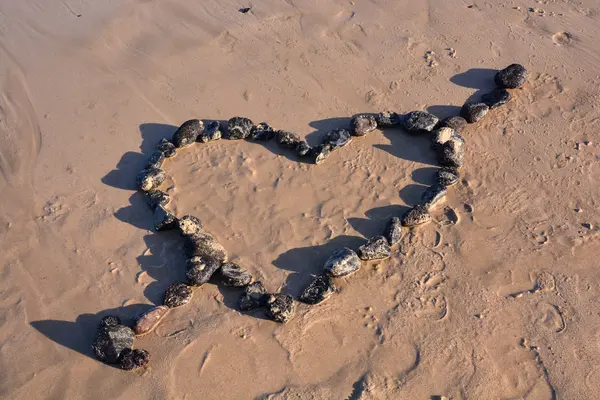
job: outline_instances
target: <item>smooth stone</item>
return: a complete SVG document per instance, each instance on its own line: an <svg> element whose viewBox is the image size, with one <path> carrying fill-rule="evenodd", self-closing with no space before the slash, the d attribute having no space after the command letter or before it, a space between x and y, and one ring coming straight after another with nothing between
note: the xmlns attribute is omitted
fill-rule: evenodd
<svg viewBox="0 0 600 400"><path fill-rule="evenodd" d="M228 138L231 140L237 140L244 139L250 136L252 130L254 126L253 122L249 119L244 117L234 117L228 120Z"/></svg>
<svg viewBox="0 0 600 400"><path fill-rule="evenodd" d="M386 259L390 257L391 253L391 248L387 240L384 236L376 236L371 238L367 243L359 248L358 253L359 258L364 261L379 260Z"/></svg>
<svg viewBox="0 0 600 400"><path fill-rule="evenodd" d="M170 285L165 292L163 303L166 307L172 308L179 307L185 305L191 301L193 294L192 288L184 283L178 282Z"/></svg>
<svg viewBox="0 0 600 400"><path fill-rule="evenodd" d="M162 152L165 156L166 158L170 158L175 156L176 154L176 146L166 138L162 138L157 147L157 150Z"/></svg>
<svg viewBox="0 0 600 400"><path fill-rule="evenodd" d="M494 78L496 84L502 88L514 89L519 88L527 81L528 76L528 72L525 67L519 64L512 64L504 69L497 72Z"/></svg>
<svg viewBox="0 0 600 400"><path fill-rule="evenodd" d="M321 274L316 276L312 282L309 285L303 292L300 297L300 301L309 304L317 304L322 302L330 297L335 291L335 286L333 280L329 275L325 274Z"/></svg>
<svg viewBox="0 0 600 400"><path fill-rule="evenodd" d="M348 248L343 248L333 253L327 260L324 265L324 271L333 277L342 277L353 273L359 270L361 266L361 261L356 252Z"/></svg>
<svg viewBox="0 0 600 400"><path fill-rule="evenodd" d="M178 226L182 236L190 237L199 233L203 233L203 225L201 221L197 217L190 215L185 215L178 220Z"/></svg>
<svg viewBox="0 0 600 400"><path fill-rule="evenodd" d="M276 140L279 145L284 148L293 149L297 147L301 140L299 135L293 132L281 130L276 132Z"/></svg>
<svg viewBox="0 0 600 400"><path fill-rule="evenodd" d="M166 206L170 201L170 195L157 189L153 189L145 192L145 200L147 204L151 210L155 210L157 206Z"/></svg>
<svg viewBox="0 0 600 400"><path fill-rule="evenodd" d="M297 146L295 150L297 155L301 157L303 157L309 155L312 149L312 148L307 142L303 141L301 141Z"/></svg>
<svg viewBox="0 0 600 400"><path fill-rule="evenodd" d="M134 333L138 336L144 335L152 331L160 322L163 318L169 311L169 307L162 305L161 306L157 306L144 313L137 318L134 328Z"/></svg>
<svg viewBox="0 0 600 400"><path fill-rule="evenodd" d="M368 115L359 115L353 117L351 121L351 129L352 135L357 136L363 136L370 132L374 131L378 125L376 120L374 116Z"/></svg>
<svg viewBox="0 0 600 400"><path fill-rule="evenodd" d="M488 105L484 103L465 103L461 109L461 116L469 123L474 123L480 120L488 113L489 109Z"/></svg>
<svg viewBox="0 0 600 400"><path fill-rule="evenodd" d="M317 146L313 147L310 155L312 158L313 162L317 165L322 163L327 158L328 158L331 152L331 146L322 144Z"/></svg>
<svg viewBox="0 0 600 400"><path fill-rule="evenodd" d="M278 293L269 295L268 295L266 303L266 313L267 317L276 322L284 323L290 320L294 314L295 306L294 300L291 296L284 294Z"/></svg>
<svg viewBox="0 0 600 400"><path fill-rule="evenodd" d="M440 128L446 127L454 129L456 132L460 133L467 127L468 123L463 117L459 116L451 116L453 117L448 117L442 120L439 125Z"/></svg>
<svg viewBox="0 0 600 400"><path fill-rule="evenodd" d="M141 349L133 349L127 349L122 350L119 362L121 369L129 371L137 369L145 366L149 363L150 359L150 355L148 351Z"/></svg>
<svg viewBox="0 0 600 400"><path fill-rule="evenodd" d="M335 150L344 146L350 143L353 140L349 131L345 129L337 129L328 132L323 139L323 145L330 145L330 150Z"/></svg>
<svg viewBox="0 0 600 400"><path fill-rule="evenodd" d="M149 158L148 160L148 164L147 168L151 168L158 169L162 168L163 165L166 158L164 153L160 151L156 150L158 151L153 152Z"/></svg>
<svg viewBox="0 0 600 400"><path fill-rule="evenodd" d="M455 141L448 141L439 149L438 154L438 162L443 166L447 167L458 168L462 167L464 159L464 145L461 144Z"/></svg>
<svg viewBox="0 0 600 400"><path fill-rule="evenodd" d="M246 287L245 292L240 298L239 303L240 310L244 311L248 311L263 307L266 303L267 297L267 292L264 286L261 281L256 281Z"/></svg>
<svg viewBox="0 0 600 400"><path fill-rule="evenodd" d="M98 359L104 362L113 364L118 362L121 353L124 349L133 347L135 335L134 331L129 327L122 325L108 325L110 326L101 325L93 342L92 347Z"/></svg>
<svg viewBox="0 0 600 400"><path fill-rule="evenodd" d="M414 111L409 113L408 117L405 122L405 127L406 131L413 133L417 133L430 132L434 129L437 124L439 120L436 116L427 112L423 111Z"/></svg>
<svg viewBox="0 0 600 400"><path fill-rule="evenodd" d="M402 221L402 226L412 228L417 226L428 222L431 220L431 216L425 207L421 205L412 208L403 216Z"/></svg>
<svg viewBox="0 0 600 400"><path fill-rule="evenodd" d="M452 186L458 182L460 175L458 169L450 167L445 167L438 170L436 180L439 185L446 187Z"/></svg>
<svg viewBox="0 0 600 400"><path fill-rule="evenodd" d="M173 214L164 207L159 205L155 208L154 215L154 227L156 231L164 231L174 229L177 225L177 219L174 214Z"/></svg>
<svg viewBox="0 0 600 400"><path fill-rule="evenodd" d="M269 141L276 137L276 133L274 130L269 124L265 122L261 122L254 127L251 132L251 139L257 141Z"/></svg>
<svg viewBox="0 0 600 400"><path fill-rule="evenodd" d="M231 262L228 262L221 265L220 272L219 276L221 281L225 286L236 287L246 287L252 282L253 278L251 274L247 270L235 263Z"/></svg>
<svg viewBox="0 0 600 400"><path fill-rule="evenodd" d="M203 134L204 126L203 122L197 119L193 119L187 121L182 124L174 134L172 139L172 143L178 148L183 148L195 143L199 135Z"/></svg>
<svg viewBox="0 0 600 400"><path fill-rule="evenodd" d="M221 125L219 121L210 121L206 123L204 131L197 138L198 142L206 143L219 140L223 137L223 133L221 129Z"/></svg>
<svg viewBox="0 0 600 400"><path fill-rule="evenodd" d="M121 320L118 316L114 316L110 315L102 318L100 325L102 327L109 327L114 326L121 325Z"/></svg>
<svg viewBox="0 0 600 400"><path fill-rule="evenodd" d="M143 191L147 191L158 188L166 179L166 174L164 170L160 169L152 168L142 170L137 176L136 179L136 183L139 188Z"/></svg>
<svg viewBox="0 0 600 400"><path fill-rule="evenodd" d="M221 266L221 263L213 258L196 256L186 261L187 271L186 275L188 282L191 286L201 286L209 281L214 274L218 271Z"/></svg>
<svg viewBox="0 0 600 400"><path fill-rule="evenodd" d="M396 127L402 124L402 116L397 113L389 111L385 111L378 114L374 117L377 125L377 127L384 128L389 128Z"/></svg>
<svg viewBox="0 0 600 400"><path fill-rule="evenodd" d="M387 227L385 232L385 236L390 246L394 246L401 241L403 234L402 224L400 218L396 217L392 217Z"/></svg>
<svg viewBox="0 0 600 400"><path fill-rule="evenodd" d="M492 91L482 96L482 102L486 104L490 109L494 109L503 105L507 103L511 99L511 95L506 89L502 88L497 88Z"/></svg>
<svg viewBox="0 0 600 400"><path fill-rule="evenodd" d="M211 235L207 233L198 233L188 238L186 245L187 254L189 258L196 256L204 257L217 260L218 262L223 263L227 261L227 252L223 246Z"/></svg>
<svg viewBox="0 0 600 400"><path fill-rule="evenodd" d="M429 210L443 200L447 193L447 188L443 186L435 184L429 187L425 190L421 197L422 204L425 208Z"/></svg>

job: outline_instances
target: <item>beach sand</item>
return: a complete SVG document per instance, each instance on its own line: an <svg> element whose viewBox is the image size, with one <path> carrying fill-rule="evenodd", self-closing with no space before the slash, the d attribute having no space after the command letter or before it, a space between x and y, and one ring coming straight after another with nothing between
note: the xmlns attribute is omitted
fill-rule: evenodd
<svg viewBox="0 0 600 400"><path fill-rule="evenodd" d="M0 399L436 399L595 399L600 388L600 272L598 265L600 174L600 6L596 0L503 1L311 0L262 1L170 0L91 1L0 0ZM433 213L434 221L407 234L390 260L368 264L351 277L336 279L337 294L319 306L298 305L294 318L285 325L268 321L261 312L241 313L236 309L240 291L208 284L196 289L191 304L171 311L155 331L136 340L135 347L148 350L153 358L149 368L128 373L97 361L90 346L101 317L114 313L127 321L161 301L166 286L185 277L185 262L178 234L152 232L152 215L133 181L157 143L189 118L226 120L238 115L297 132L315 145L329 129L347 126L350 116L363 112L428 110L440 117L458 114L461 104L494 88L494 71L513 63L525 64L530 73L526 86L513 92L513 99L464 131L467 149L461 180ZM437 163L428 138L392 129L359 137L318 166L305 163L276 145L224 140L187 149L166 164L171 205L176 215L195 214L225 247L232 259L250 270L272 292L280 290L297 297L332 252L344 246L356 248L373 235L380 234L392 216L401 216L433 181Z"/></svg>

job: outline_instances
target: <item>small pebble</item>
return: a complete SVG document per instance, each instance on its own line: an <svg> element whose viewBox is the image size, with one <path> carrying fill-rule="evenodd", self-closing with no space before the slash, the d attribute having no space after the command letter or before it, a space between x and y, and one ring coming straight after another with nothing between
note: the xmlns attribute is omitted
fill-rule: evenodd
<svg viewBox="0 0 600 400"><path fill-rule="evenodd" d="M227 253L224 247L211 235L207 233L198 233L189 237L186 243L186 247L187 253L189 258L196 256L204 257L217 260L218 262L223 263L227 261Z"/></svg>
<svg viewBox="0 0 600 400"><path fill-rule="evenodd" d="M460 176L458 169L450 167L443 167L437 171L437 175L436 180L438 184L444 187L454 186L458 181Z"/></svg>
<svg viewBox="0 0 600 400"><path fill-rule="evenodd" d="M278 293L274 294L268 295L266 303L266 315L272 320L280 323L284 323L290 320L294 314L295 306L294 300L291 296L284 294Z"/></svg>
<svg viewBox="0 0 600 400"><path fill-rule="evenodd" d="M330 150L335 150L344 146L350 143L353 140L349 131L345 129L337 129L328 132L323 139L323 145L330 145Z"/></svg>
<svg viewBox="0 0 600 400"><path fill-rule="evenodd" d="M484 103L465 103L461 110L461 116L469 123L474 123L480 120L488 113L489 109L488 105Z"/></svg>
<svg viewBox="0 0 600 400"><path fill-rule="evenodd" d="M506 89L502 88L497 88L492 91L482 96L482 102L486 104L490 109L494 109L503 105L507 103L511 99L511 95Z"/></svg>
<svg viewBox="0 0 600 400"><path fill-rule="evenodd" d="M396 127L402 124L402 116L397 113L389 111L385 111L380 113L375 116L375 120L378 127L383 128L389 128Z"/></svg>
<svg viewBox="0 0 600 400"><path fill-rule="evenodd" d="M310 145L306 142L305 141L301 141L297 146L295 150L297 155L301 157L303 157L309 155L312 149Z"/></svg>
<svg viewBox="0 0 600 400"><path fill-rule="evenodd" d="M154 227L156 231L164 231L173 229L177 227L177 219L174 214L173 214L164 207L159 205L155 208L154 215Z"/></svg>
<svg viewBox="0 0 600 400"><path fill-rule="evenodd" d="M165 171L161 169L150 168L142 170L136 177L136 182L139 188L143 191L147 191L158 188L166 179L166 175Z"/></svg>
<svg viewBox="0 0 600 400"><path fill-rule="evenodd" d="M121 325L121 321L119 317L110 315L102 318L100 325L102 327L109 327L114 326Z"/></svg>
<svg viewBox="0 0 600 400"><path fill-rule="evenodd" d="M403 234L402 224L400 218L396 217L392 217L385 232L385 236L390 246L394 246L401 241Z"/></svg>
<svg viewBox="0 0 600 400"><path fill-rule="evenodd" d="M157 150L163 152L166 158L170 158L175 156L176 154L176 146L171 142L165 138L162 138L157 147Z"/></svg>
<svg viewBox="0 0 600 400"><path fill-rule="evenodd" d="M422 111L414 111L409 114L407 119L405 123L405 127L406 131L413 133L417 133L430 132L434 129L437 124L439 120L435 115Z"/></svg>
<svg viewBox="0 0 600 400"><path fill-rule="evenodd" d="M353 273L359 270L361 266L361 261L356 252L348 248L343 248L333 253L326 261L323 268L331 277L342 277Z"/></svg>
<svg viewBox="0 0 600 400"><path fill-rule="evenodd" d="M276 132L276 140L279 145L284 148L294 149L297 147L301 140L299 135L293 132L281 130Z"/></svg>
<svg viewBox="0 0 600 400"><path fill-rule="evenodd" d="M391 248L387 240L384 236L376 236L368 240L366 244L360 247L358 251L358 255L360 259L366 261L377 260L381 260L389 258L391 254Z"/></svg>
<svg viewBox="0 0 600 400"><path fill-rule="evenodd" d="M170 285L165 292L163 304L168 307L171 308L179 307L185 305L191 301L193 294L192 288L184 283L178 282Z"/></svg>
<svg viewBox="0 0 600 400"><path fill-rule="evenodd" d="M335 291L335 286L332 278L326 274L320 274L314 278L314 279L309 285L303 292L300 297L300 301L309 304L317 304L322 302L330 297Z"/></svg>
<svg viewBox="0 0 600 400"><path fill-rule="evenodd" d="M248 311L263 307L266 303L267 297L267 292L264 286L261 281L256 281L246 287L245 292L240 298L239 303L240 310L244 311Z"/></svg>
<svg viewBox="0 0 600 400"><path fill-rule="evenodd" d="M331 150L330 146L328 145L321 144L312 148L311 154L310 154L314 163L318 165L322 163L330 154L330 150Z"/></svg>
<svg viewBox="0 0 600 400"><path fill-rule="evenodd" d="M237 264L232 262L227 262L222 265L220 269L220 274L219 274L221 282L226 286L235 287L246 287L252 282L253 278L251 274L248 271Z"/></svg>
<svg viewBox="0 0 600 400"><path fill-rule="evenodd" d="M440 128L445 127L451 128L455 130L456 132L460 133L467 127L468 123L463 117L457 116L451 116L453 117L448 117L442 120L439 125Z"/></svg>
<svg viewBox="0 0 600 400"><path fill-rule="evenodd" d="M269 124L265 122L261 122L254 127L251 132L251 136L252 140L259 141L270 141L276 136L276 132L274 130Z"/></svg>
<svg viewBox="0 0 600 400"><path fill-rule="evenodd" d="M190 215L185 215L178 220L178 226L181 232L181 236L190 237L199 233L203 233L203 225L201 221L197 217Z"/></svg>
<svg viewBox="0 0 600 400"><path fill-rule="evenodd" d="M462 166L464 158L464 146L459 143L455 141L447 141L441 148L438 152L438 161L442 166L446 167L459 168Z"/></svg>
<svg viewBox="0 0 600 400"><path fill-rule="evenodd" d="M160 151L156 150L158 151L153 152L149 158L148 163L147 169L151 168L158 169L162 168L165 158L166 158L164 153Z"/></svg>
<svg viewBox="0 0 600 400"><path fill-rule="evenodd" d="M149 363L150 359L150 355L148 351L141 349L133 349L127 348L122 351L119 361L120 367L121 369L129 371L140 368L145 366Z"/></svg>
<svg viewBox="0 0 600 400"><path fill-rule="evenodd" d="M254 125L250 119L243 117L234 117L228 120L228 138L231 140L237 140L244 139L250 136L252 130Z"/></svg>
<svg viewBox="0 0 600 400"><path fill-rule="evenodd" d="M97 332L97 334L92 344L92 346L97 358L101 361L112 364L119 362L119 357L122 351L133 346L135 335L134 331L130 328L119 324L115 325L111 324L115 321L110 321L111 325L107 325L103 322Z"/></svg>
<svg viewBox="0 0 600 400"><path fill-rule="evenodd" d="M421 197L421 202L424 207L429 210L439 203L439 202L443 200L447 193L447 188L443 186L439 185L432 185L425 190Z"/></svg>
<svg viewBox="0 0 600 400"><path fill-rule="evenodd" d="M221 129L221 125L219 121L208 121L205 126L204 131L197 138L198 142L206 143L219 140L222 138L223 134Z"/></svg>
<svg viewBox="0 0 600 400"><path fill-rule="evenodd" d="M187 267L187 271L186 275L188 282L191 286L201 286L209 281L214 274L218 271L221 266L221 263L213 258L207 257L196 256L189 259L186 263Z"/></svg>
<svg viewBox="0 0 600 400"><path fill-rule="evenodd" d="M528 73L526 69L522 65L518 64L512 64L504 69L497 72L494 79L497 85L502 88L514 89L519 88L526 82L528 77Z"/></svg>
<svg viewBox="0 0 600 400"><path fill-rule="evenodd" d="M431 216L425 207L420 205L414 207L407 212L402 219L402 225L406 227L411 228L421 225L430 221L431 220Z"/></svg>
<svg viewBox="0 0 600 400"><path fill-rule="evenodd" d="M193 119L187 121L182 124L174 134L172 139L172 143L178 148L183 148L195 143L199 135L201 135L204 129L204 125L203 122L197 119Z"/></svg>
<svg viewBox="0 0 600 400"><path fill-rule="evenodd" d="M135 323L134 330L135 334L138 336L146 334L152 331L160 322L169 311L169 307L162 305L164 306L157 306L144 313L138 317Z"/></svg>
<svg viewBox="0 0 600 400"><path fill-rule="evenodd" d="M351 131L354 136L363 136L370 132L374 131L377 127L377 123L374 116L368 115L359 115L352 118L351 123Z"/></svg>
<svg viewBox="0 0 600 400"><path fill-rule="evenodd" d="M145 200L147 204L151 210L155 210L157 206L166 206L170 201L170 195L157 189L153 189L145 192Z"/></svg>
<svg viewBox="0 0 600 400"><path fill-rule="evenodd" d="M467 213L473 213L474 209L474 207L470 204L464 204L464 208Z"/></svg>

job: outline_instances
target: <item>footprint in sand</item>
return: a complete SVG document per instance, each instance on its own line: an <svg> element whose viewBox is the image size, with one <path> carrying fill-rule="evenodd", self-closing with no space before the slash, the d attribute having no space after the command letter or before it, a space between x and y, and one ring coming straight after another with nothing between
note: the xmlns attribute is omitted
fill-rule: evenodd
<svg viewBox="0 0 600 400"><path fill-rule="evenodd" d="M558 45L564 46L570 44L570 43L572 39L572 35L568 32L566 32L562 31L564 32L559 32L555 33L552 37L553 42Z"/></svg>

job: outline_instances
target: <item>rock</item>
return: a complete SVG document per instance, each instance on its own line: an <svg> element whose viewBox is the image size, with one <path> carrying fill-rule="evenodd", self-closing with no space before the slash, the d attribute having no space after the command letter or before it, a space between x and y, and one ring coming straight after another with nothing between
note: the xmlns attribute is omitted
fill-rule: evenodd
<svg viewBox="0 0 600 400"><path fill-rule="evenodd" d="M166 174L164 170L160 169L152 168L142 170L136 177L136 182L139 188L143 191L147 191L158 188L166 179Z"/></svg>
<svg viewBox="0 0 600 400"><path fill-rule="evenodd" d="M391 248L387 240L384 236L376 236L368 240L366 244L360 247L358 251L358 255L360 259L366 261L377 260L381 260L389 258L391 254Z"/></svg>
<svg viewBox="0 0 600 400"><path fill-rule="evenodd" d="M137 318L134 328L134 333L138 336L144 335L152 331L159 323L169 311L169 307L162 305L164 306L157 306L144 313Z"/></svg>
<svg viewBox="0 0 600 400"><path fill-rule="evenodd" d="M438 152L438 162L443 166L455 168L459 168L462 166L464 158L464 146L459 143L455 141L447 141L441 148Z"/></svg>
<svg viewBox="0 0 600 400"><path fill-rule="evenodd" d="M405 127L406 131L413 133L419 133L430 132L434 129L437 124L439 120L435 115L422 111L414 111L409 114L407 119L405 123Z"/></svg>
<svg viewBox="0 0 600 400"><path fill-rule="evenodd" d="M504 69L497 72L494 79L497 85L503 88L514 89L519 88L527 81L528 75L528 71L522 65L518 64L512 64Z"/></svg>
<svg viewBox="0 0 600 400"><path fill-rule="evenodd" d="M268 295L266 303L266 315L272 320L276 322L283 323L289 321L292 317L294 313L295 308L295 304L293 298L288 295L278 293L274 294Z"/></svg>
<svg viewBox="0 0 600 400"><path fill-rule="evenodd" d="M345 129L337 129L328 132L323 139L323 145L330 145L330 150L335 150L344 146L351 142L352 138L349 131Z"/></svg>
<svg viewBox="0 0 600 400"><path fill-rule="evenodd" d="M164 207L159 205L155 208L154 215L154 227L156 231L164 231L168 230L173 229L177 226L177 219L174 214L173 214Z"/></svg>
<svg viewBox="0 0 600 400"><path fill-rule="evenodd" d="M402 116L394 112L386 111L380 113L375 116L375 120L378 127L383 128L387 128L396 127L402 124Z"/></svg>
<svg viewBox="0 0 600 400"><path fill-rule="evenodd" d="M318 165L319 164L323 162L330 154L331 146L322 144L312 148L310 155L311 156L314 163Z"/></svg>
<svg viewBox="0 0 600 400"><path fill-rule="evenodd" d="M503 105L508 102L511 98L511 94L507 90L503 88L497 88L492 91L482 96L482 102L486 104L490 109L494 109Z"/></svg>
<svg viewBox="0 0 600 400"><path fill-rule="evenodd" d="M387 228L386 227L385 236L390 246L393 246L400 242L403 235L402 224L400 218L394 216L390 221Z"/></svg>
<svg viewBox="0 0 600 400"><path fill-rule="evenodd" d="M140 368L145 366L149 363L150 359L150 355L148 351L141 349L133 349L135 350L129 349L125 349L121 352L120 361L119 359L120 368L128 371Z"/></svg>
<svg viewBox="0 0 600 400"><path fill-rule="evenodd" d="M402 219L402 225L409 228L412 228L417 226L428 222L431 220L431 216L425 206L419 205L414 207L407 212Z"/></svg>
<svg viewBox="0 0 600 400"><path fill-rule="evenodd" d="M378 127L375 117L368 115L358 115L353 117L351 121L351 129L352 135L357 136L363 136L370 132L374 131Z"/></svg>
<svg viewBox="0 0 600 400"><path fill-rule="evenodd" d="M97 358L101 361L112 364L118 362L121 353L124 349L133 347L135 335L134 331L130 328L121 324L113 325L111 320L111 325L107 326L103 323L98 330L97 334L92 344L92 346Z"/></svg>
<svg viewBox="0 0 600 400"><path fill-rule="evenodd" d="M250 119L243 117L234 117L228 120L228 138L231 140L235 140L244 139L250 136L252 130L254 125Z"/></svg>
<svg viewBox="0 0 600 400"><path fill-rule="evenodd" d="M480 120L488 113L489 109L488 105L484 103L465 103L461 110L461 116L469 123L474 123Z"/></svg>
<svg viewBox="0 0 600 400"><path fill-rule="evenodd" d="M208 257L195 256L186 261L187 271L186 275L188 282L191 286L201 286L209 281L214 274L218 271L222 264L216 259Z"/></svg>
<svg viewBox="0 0 600 400"><path fill-rule="evenodd" d="M281 130L276 132L276 140L279 145L284 148L295 149L301 141L299 135L293 132Z"/></svg>
<svg viewBox="0 0 600 400"><path fill-rule="evenodd" d="M108 315L110 316L105 316L101 321L101 327L109 327L114 326L121 325L121 321L119 317L118 316L114 316Z"/></svg>
<svg viewBox="0 0 600 400"><path fill-rule="evenodd" d="M203 134L204 126L203 122L197 119L193 119L187 121L182 124L174 134L172 139L172 143L178 148L183 148L195 143L199 135Z"/></svg>
<svg viewBox="0 0 600 400"><path fill-rule="evenodd" d="M309 304L317 304L322 302L327 299L335 292L335 288L334 283L332 278L326 274L321 274L316 276L312 282L309 285L303 292L300 297L300 301Z"/></svg>
<svg viewBox="0 0 600 400"><path fill-rule="evenodd" d="M170 195L157 189L153 189L145 192L145 200L150 209L154 211L157 206L166 206L170 201Z"/></svg>
<svg viewBox="0 0 600 400"><path fill-rule="evenodd" d="M452 186L458 182L460 176L458 169L450 167L445 167L438 170L436 180L439 185L446 187Z"/></svg>
<svg viewBox="0 0 600 400"><path fill-rule="evenodd" d="M170 158L175 156L176 154L176 149L175 145L165 138L162 138L157 147L157 150L163 152L166 158Z"/></svg>
<svg viewBox="0 0 600 400"><path fill-rule="evenodd" d="M185 305L191 301L193 294L192 288L184 283L178 282L170 285L165 292L163 304L169 308L173 308Z"/></svg>
<svg viewBox="0 0 600 400"><path fill-rule="evenodd" d="M252 129L251 134L251 138L256 141L270 141L276 136L276 132L274 130L269 124L265 122L261 122Z"/></svg>
<svg viewBox="0 0 600 400"><path fill-rule="evenodd" d="M186 245L187 254L189 258L196 256L204 257L217 260L219 263L223 263L227 261L227 253L224 247L211 235L207 233L198 233L188 238Z"/></svg>
<svg viewBox="0 0 600 400"><path fill-rule="evenodd" d="M267 297L267 292L264 286L261 281L256 281L246 287L245 292L240 298L239 303L240 310L244 311L248 311L263 307L266 303Z"/></svg>
<svg viewBox="0 0 600 400"><path fill-rule="evenodd" d="M359 270L361 266L361 261L356 252L348 248L343 248L333 253L325 263L323 268L331 277L342 277L353 273Z"/></svg>
<svg viewBox="0 0 600 400"><path fill-rule="evenodd" d="M219 140L222 138L223 134L221 129L221 125L219 121L208 121L205 126L205 128L202 134L198 135L197 140L199 142L206 143Z"/></svg>
<svg viewBox="0 0 600 400"><path fill-rule="evenodd" d="M154 151L149 158L148 163L147 169L150 168L159 169L163 166L165 158L166 158L164 153L160 151Z"/></svg>
<svg viewBox="0 0 600 400"><path fill-rule="evenodd" d="M302 141L297 145L296 150L296 154L301 157L303 157L309 155L312 149L312 148L307 142L303 141Z"/></svg>
<svg viewBox="0 0 600 400"><path fill-rule="evenodd" d="M180 218L178 222L178 226L180 230L182 236L189 237L193 236L197 234L203 233L203 225L201 221L197 217L190 215L186 215Z"/></svg>
<svg viewBox="0 0 600 400"><path fill-rule="evenodd" d="M441 149L443 144L451 140L459 142L461 145L464 144L464 138L457 132L453 129L448 127L443 127L434 131L431 148L435 150Z"/></svg>
<svg viewBox="0 0 600 400"><path fill-rule="evenodd" d="M447 193L447 188L443 186L435 184L431 186L425 190L421 197L421 202L424 207L428 210L432 208L442 200L443 200Z"/></svg>
<svg viewBox="0 0 600 400"><path fill-rule="evenodd" d="M225 286L236 287L246 287L252 282L253 278L251 274L248 271L237 264L232 262L227 262L222 265L220 271L220 277L221 281Z"/></svg>
<svg viewBox="0 0 600 400"><path fill-rule="evenodd" d="M462 117L458 116L451 116L453 117L448 117L442 120L439 125L440 128L446 127L454 129L456 132L460 133L466 128L468 124L466 120Z"/></svg>

